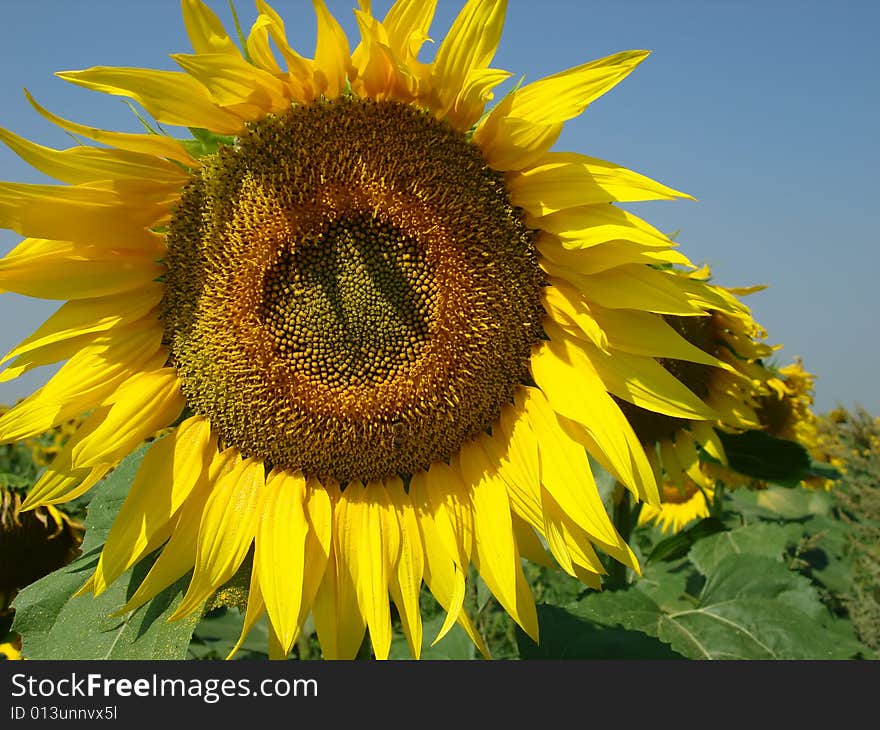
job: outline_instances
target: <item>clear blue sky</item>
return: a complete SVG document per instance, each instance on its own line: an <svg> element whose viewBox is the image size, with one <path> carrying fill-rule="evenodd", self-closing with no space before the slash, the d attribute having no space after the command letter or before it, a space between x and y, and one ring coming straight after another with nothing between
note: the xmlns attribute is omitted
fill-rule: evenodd
<svg viewBox="0 0 880 730"><path fill-rule="evenodd" d="M799 355L817 377L816 410L859 404L880 415L879 258L876 218L880 191L880 104L877 35L880 24L880 3L875 0L652 1L510 0L505 33L494 64L531 80L621 50L643 48L654 52L632 76L567 126L556 147L612 160L696 195L698 202L641 203L632 209L665 231L680 230L678 238L690 259L712 264L718 284L732 286L766 283L770 288L746 299L774 342L783 344L782 361ZM189 51L176 0L3 0L0 4L0 125L47 145L69 146L69 138L33 113L20 91L25 85L43 105L67 118L111 129L139 131L130 111L119 100L76 87L52 76L54 71L109 65L176 68L166 54ZM4 352L26 336L58 305L3 293L0 297L0 349ZM314 47L314 19L309 0L275 0L295 47L308 56ZM0 179L27 182L45 181L5 148L0 149ZM12 402L40 384L48 373L38 371L14 384L0 384L0 402ZM441 39L460 3L441 0L432 36ZM351 3L329 0L329 6L353 39L356 35ZM256 14L249 1L235 2L245 27ZM20 238L0 230L0 255ZM208 2L225 21L230 17L226 0ZM390 2L374 0L376 14L384 13Z"/></svg>

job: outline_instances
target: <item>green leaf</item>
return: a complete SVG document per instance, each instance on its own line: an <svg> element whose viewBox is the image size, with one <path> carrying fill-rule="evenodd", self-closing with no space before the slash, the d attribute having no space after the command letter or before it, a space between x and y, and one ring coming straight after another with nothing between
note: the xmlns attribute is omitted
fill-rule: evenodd
<svg viewBox="0 0 880 730"><path fill-rule="evenodd" d="M826 515L830 513L831 507L831 496L826 492L810 489L802 489L790 490L782 488L770 488L756 492L756 501L758 506L788 519L797 519L814 515Z"/></svg>
<svg viewBox="0 0 880 730"><path fill-rule="evenodd" d="M27 488L30 484L30 480L15 474L6 472L2 472L0 475L0 488L9 488L17 490L21 490Z"/></svg>
<svg viewBox="0 0 880 730"><path fill-rule="evenodd" d="M632 587L625 590L590 594L566 610L590 621L644 632L670 645L674 651L694 659L846 659L858 656L864 649L830 616L807 579L789 570L779 561L760 555L730 554L717 564L691 607L674 609L662 606L644 592Z"/></svg>
<svg viewBox="0 0 880 730"><path fill-rule="evenodd" d="M661 560L674 560L682 557L687 554L691 547L699 541L707 537L728 529L720 520L714 517L706 517L693 525L657 543L646 559L646 564Z"/></svg>
<svg viewBox="0 0 880 730"><path fill-rule="evenodd" d="M195 629L189 649L189 654L199 659L225 659L238 641L243 625L243 617L239 610L226 607L220 607L204 616ZM267 658L269 642L269 628L267 619L265 614L257 620L240 647L234 658L238 659L257 658Z"/></svg>
<svg viewBox="0 0 880 730"><path fill-rule="evenodd" d="M796 544L803 535L803 527L796 523L782 525L770 523L756 523L756 524L726 531L708 538L693 546L689 554L690 560L703 575L711 575L725 557L732 554L756 555L771 558L781 562L788 547Z"/></svg>
<svg viewBox="0 0 880 730"><path fill-rule="evenodd" d="M216 153L221 146L230 146L234 144L235 140L235 136L222 135L212 132L206 129L192 127L188 129L194 138L190 140L179 140L189 154L197 158Z"/></svg>
<svg viewBox="0 0 880 730"><path fill-rule="evenodd" d="M457 623L436 645L430 646L441 629L445 618L445 614L438 614L423 624L423 636L421 658L427 660L467 660L474 659L476 654L476 648L462 628ZM393 639L389 656L390 659L412 659L408 644L402 633L396 633Z"/></svg>
<svg viewBox="0 0 880 730"><path fill-rule="evenodd" d="M197 614L172 623L165 620L180 602L188 579L184 577L139 609L121 616L112 616L132 594L151 566L154 556L150 556L122 576L98 598L90 594L74 598L70 597L89 577L114 519L127 494L147 447L143 446L127 458L96 487L87 512L82 557L23 589L14 600L15 618L13 626L23 637L23 656L29 659L185 659L191 634L198 620Z"/></svg>
<svg viewBox="0 0 880 730"><path fill-rule="evenodd" d="M806 476L811 464L811 459L807 451L801 444L772 436L764 431L752 430L737 434L732 434L716 429L728 460L729 468L743 475L787 486L795 486Z"/></svg>
<svg viewBox="0 0 880 730"><path fill-rule="evenodd" d="M631 630L616 626L609 626L574 614L564 608L539 604L537 610L540 627L540 643L536 644L517 627L516 638L521 659L684 659L666 644L638 630Z"/></svg>
<svg viewBox="0 0 880 730"><path fill-rule="evenodd" d="M841 472L833 466L827 463L813 460L810 465L804 477L816 477L833 480L841 479L842 475Z"/></svg>
<svg viewBox="0 0 880 730"><path fill-rule="evenodd" d="M739 513L745 517L766 520L798 520L818 515L829 515L832 508L832 498L827 492L810 489L792 489L776 486L771 486L764 490L737 489L729 493L730 511Z"/></svg>

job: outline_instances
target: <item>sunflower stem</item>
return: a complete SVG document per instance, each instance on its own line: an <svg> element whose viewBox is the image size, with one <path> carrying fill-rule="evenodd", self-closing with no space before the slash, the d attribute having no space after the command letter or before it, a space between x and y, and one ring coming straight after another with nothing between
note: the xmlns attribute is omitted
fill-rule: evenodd
<svg viewBox="0 0 880 730"><path fill-rule="evenodd" d="M637 521L641 503L631 504L629 493L623 485L618 482L615 486L613 494L613 502L612 517L614 525L624 541L629 542L632 531ZM612 590L624 588L628 585L628 569L626 565L616 560L609 560L608 575L605 581L605 587Z"/></svg>

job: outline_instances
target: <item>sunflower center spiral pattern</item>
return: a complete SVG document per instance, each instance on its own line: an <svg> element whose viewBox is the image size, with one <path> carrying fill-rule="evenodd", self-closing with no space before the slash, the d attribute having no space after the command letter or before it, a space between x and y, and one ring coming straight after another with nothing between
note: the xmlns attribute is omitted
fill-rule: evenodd
<svg viewBox="0 0 880 730"><path fill-rule="evenodd" d="M427 114L404 104L345 98L301 106L254 123L236 144L207 159L186 190L169 226L166 286L162 317L171 354L190 407L212 420L224 442L271 465L341 482L407 475L455 454L465 440L490 427L519 384L527 380L530 349L541 336L543 278L530 232L509 200L502 174L489 168L465 136Z"/></svg>
<svg viewBox="0 0 880 730"><path fill-rule="evenodd" d="M345 216L327 225L326 229L303 239L270 269L264 282L262 318L275 339L279 355L288 358L292 367L310 373L331 388L391 382L415 363L429 339L431 319L434 315L438 289L431 268L417 241L392 226L374 219L368 214Z"/></svg>

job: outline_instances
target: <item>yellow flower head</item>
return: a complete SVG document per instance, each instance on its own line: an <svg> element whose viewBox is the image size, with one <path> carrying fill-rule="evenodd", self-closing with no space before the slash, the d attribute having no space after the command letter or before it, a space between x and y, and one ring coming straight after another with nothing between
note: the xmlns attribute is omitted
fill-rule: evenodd
<svg viewBox="0 0 880 730"><path fill-rule="evenodd" d="M752 318L749 309L737 297L764 288L736 289L707 284L712 272L706 266L696 271L675 271L687 286L699 283L709 287L727 306L719 307L712 302L706 302L702 318L664 316L669 326L681 334L691 348L687 359L661 359L662 365L714 410L716 417L713 423L702 419L675 418L622 403L623 410L646 449L659 483L663 484L663 495L690 493L698 486L711 491L715 477L730 470L700 458L701 449L722 466L727 463L724 450L715 428L733 432L759 427L756 411L771 375L761 362L776 349L765 343L766 333Z"/></svg>
<svg viewBox="0 0 880 730"><path fill-rule="evenodd" d="M818 420L812 410L814 401L815 375L804 370L801 358L795 358L794 362L778 369L768 383L770 391L762 397L757 412L760 423L771 435L799 442L809 451L811 456L818 461L829 462L839 469L843 468L843 463L838 459L835 464L827 452L825 439L818 426ZM833 485L833 480L817 477L810 477L803 482L804 486L830 489ZM832 411L831 418L835 421L835 415Z"/></svg>
<svg viewBox="0 0 880 730"><path fill-rule="evenodd" d="M0 138L27 161L65 185L0 184L0 224L28 237L0 263L0 287L23 294L68 300L38 331L6 356L5 380L42 364L67 360L51 381L0 419L0 440L19 440L91 410L30 494L25 508L64 502L84 493L147 437L171 428L150 446L85 590L99 594L127 569L161 546L161 554L124 609L137 608L192 569L192 579L175 616L196 612L253 555L244 633L266 612L271 626L271 656L286 656L311 613L325 658L354 657L368 629L374 655L387 658L392 636L391 600L415 657L423 642L418 600L423 581L448 614L441 636L457 622L486 651L463 605L467 572L474 566L504 608L531 637L538 639L536 611L519 559L553 560L568 573L597 588L605 569L596 549L638 570L635 556L609 519L590 471L588 452L639 499L660 504L653 469L619 402L684 420L707 435L727 400L708 405L661 364L669 359L717 364L664 319L702 320L707 310L737 318L741 308L722 291L667 270L670 265L691 266L668 237L614 203L690 197L639 174L582 153L550 151L564 124L626 77L648 54L639 50L612 55L521 86L487 109L495 88L511 74L491 67L507 7L501 0L468 0L430 61L421 57L436 3L398 0L381 20L363 2L355 12L361 38L354 49L321 0L316 0L317 44L312 58L290 47L282 18L263 0L241 50L201 0L183 0L183 18L194 52L172 55L181 72L102 66L58 75L87 89L134 99L162 125L198 128L207 148L160 134L122 134L64 120L31 101L39 113L69 132L105 145L49 150L2 129Z"/></svg>
<svg viewBox="0 0 880 730"><path fill-rule="evenodd" d="M4 558L0 564L0 609L5 608L17 591L53 571L65 565L78 556L83 532L83 525L52 505L47 505L25 512L21 511L22 500L20 495L12 489L0 487L0 554Z"/></svg>
<svg viewBox="0 0 880 730"><path fill-rule="evenodd" d="M710 516L709 504L714 496L714 488L710 486L702 487L685 476L680 487L670 484L664 484L661 493L662 504L658 506L647 504L642 505L639 513L638 524L654 523L660 526L663 532L678 533L693 520Z"/></svg>

